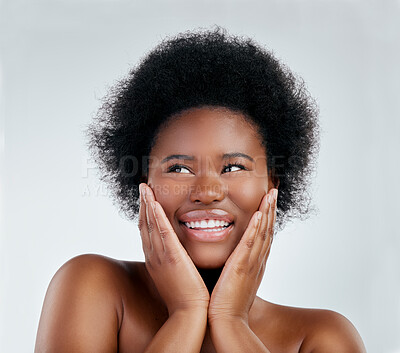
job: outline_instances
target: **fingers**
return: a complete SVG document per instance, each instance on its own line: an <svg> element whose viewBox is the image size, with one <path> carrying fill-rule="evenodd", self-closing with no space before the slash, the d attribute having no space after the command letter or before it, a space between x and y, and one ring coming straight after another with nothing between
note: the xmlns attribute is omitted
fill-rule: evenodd
<svg viewBox="0 0 400 353"><path fill-rule="evenodd" d="M154 207L154 213L158 229L158 234L164 245L164 249L166 258L168 262L174 262L178 261L179 253L184 250L184 249L178 238L161 205L156 201L153 203Z"/></svg>
<svg viewBox="0 0 400 353"><path fill-rule="evenodd" d="M261 223L259 231L255 235L255 242L254 251L252 252L250 261L257 260L264 245L267 240L268 242L267 235L268 237L267 230L269 218L269 214L271 203L271 194L269 193L264 196L260 205L259 210L261 211L262 215Z"/></svg>
<svg viewBox="0 0 400 353"><path fill-rule="evenodd" d="M270 193L269 193L264 196L260 206L260 211L263 213L262 222L260 229L260 240L265 241L267 236L266 230L268 225L268 214L270 207L271 200L271 196Z"/></svg>
<svg viewBox="0 0 400 353"><path fill-rule="evenodd" d="M154 205L155 201L151 200L151 198L147 198L148 194L146 194L146 208L147 220L149 235L152 246L152 252L156 254L159 258L165 252L164 245L159 233L157 222L154 209Z"/></svg>
<svg viewBox="0 0 400 353"><path fill-rule="evenodd" d="M143 250L145 254L149 251L153 250L152 249L152 248L148 232L147 224L146 207L143 196L142 184L139 185L140 197L140 205L139 212L138 227L141 235L142 241Z"/></svg>
<svg viewBox="0 0 400 353"><path fill-rule="evenodd" d="M234 255L232 261L236 261L235 262L241 272L241 266L247 266L249 262L251 254L254 248L256 235L259 231L260 226L262 218L262 214L260 211L256 211L253 215L237 247L232 255Z"/></svg>
<svg viewBox="0 0 400 353"><path fill-rule="evenodd" d="M277 198L277 191L275 188L274 192L273 197L272 196L268 215L268 224L266 230L267 236L260 255L261 256L263 261L268 257L269 253L273 240L274 235L276 218Z"/></svg>
<svg viewBox="0 0 400 353"><path fill-rule="evenodd" d="M165 260L171 263L179 261L178 260L180 252L184 250L177 236L162 207L159 202L155 201L154 195L151 189L144 184L141 184L141 189L142 193L141 200L144 199L144 205L141 204L140 212L144 213L145 219L143 227L142 226L143 232L142 238L144 243L149 244L148 249L148 253L152 256L152 261L156 260L158 264L162 263ZM140 214L142 220L144 215Z"/></svg>
<svg viewBox="0 0 400 353"><path fill-rule="evenodd" d="M153 192L150 187L144 184L140 184L142 185L142 190L145 203L147 229L151 246L150 253L160 254L164 253L165 249L164 250L164 245L160 236L159 236L157 223L154 210L154 204L155 200Z"/></svg>
<svg viewBox="0 0 400 353"><path fill-rule="evenodd" d="M265 240L263 241L261 251L259 252L258 261L264 264L267 261L273 240L275 223L276 219L277 199L277 189L273 189L270 196L269 201L269 206L265 215L267 221L265 227L261 231Z"/></svg>
<svg viewBox="0 0 400 353"><path fill-rule="evenodd" d="M141 234L143 242L150 245L145 246L145 265L159 293L167 307L169 315L175 312L184 311L201 308L207 310L210 298L207 288L193 262L180 242L160 203L156 201L153 193L150 187L143 183L140 188L142 192L140 208L140 214Z"/></svg>
<svg viewBox="0 0 400 353"><path fill-rule="evenodd" d="M269 250L271 246L272 242L276 217L276 199L274 195L276 189L273 189L266 195L264 197L257 212L261 213L262 217L258 227L254 227L253 219L251 220L247 229L241 240L241 249L242 247L241 255L237 257L237 261L239 261L243 264L250 264L250 267L258 272L261 264L265 262L269 254Z"/></svg>

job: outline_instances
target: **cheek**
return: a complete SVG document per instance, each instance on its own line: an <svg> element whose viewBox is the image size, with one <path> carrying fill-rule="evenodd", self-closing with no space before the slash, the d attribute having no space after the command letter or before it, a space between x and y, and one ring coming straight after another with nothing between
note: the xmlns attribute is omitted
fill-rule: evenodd
<svg viewBox="0 0 400 353"><path fill-rule="evenodd" d="M246 180L242 179L240 183L234 185L230 185L230 189L229 196L231 200L235 205L238 209L236 223L236 231L238 235L238 242L246 230L253 215L258 209L261 201L266 192L265 189L265 182L253 178L249 178Z"/></svg>
<svg viewBox="0 0 400 353"><path fill-rule="evenodd" d="M261 201L266 192L266 187L269 185L266 185L265 181L260 178L247 178L249 179L242 180L238 183L232 183L229 188L229 193L231 199L242 212L242 213L246 218L245 222L249 223L251 217L258 209Z"/></svg>
<svg viewBox="0 0 400 353"><path fill-rule="evenodd" d="M167 217L172 224L175 212L179 207L187 196L187 194L184 189L182 185L176 184L172 182L164 181L159 180L159 183L154 177L150 185L153 190L155 197L156 201L160 203L164 210Z"/></svg>

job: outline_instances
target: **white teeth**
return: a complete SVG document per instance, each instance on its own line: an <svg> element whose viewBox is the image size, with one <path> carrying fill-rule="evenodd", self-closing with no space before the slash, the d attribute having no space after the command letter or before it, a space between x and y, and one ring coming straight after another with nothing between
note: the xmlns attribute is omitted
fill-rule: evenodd
<svg viewBox="0 0 400 353"><path fill-rule="evenodd" d="M190 228L199 228L204 229L207 231L217 231L222 230L228 226L229 226L229 222L217 220L200 220L202 221L197 221L185 222L185 225ZM219 227L218 230L214 228ZM213 228L212 230L206 228Z"/></svg>
<svg viewBox="0 0 400 353"><path fill-rule="evenodd" d="M209 220L207 224L207 227L210 228L215 228L216 226L215 221L213 220Z"/></svg>
<svg viewBox="0 0 400 353"><path fill-rule="evenodd" d="M221 231L225 229L226 228L218 228L214 229L205 229L202 231L208 232L212 232Z"/></svg>

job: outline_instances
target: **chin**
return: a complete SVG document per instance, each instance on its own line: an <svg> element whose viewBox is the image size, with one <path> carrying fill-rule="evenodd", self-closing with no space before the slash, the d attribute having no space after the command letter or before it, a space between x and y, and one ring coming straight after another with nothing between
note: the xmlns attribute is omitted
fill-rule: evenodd
<svg viewBox="0 0 400 353"><path fill-rule="evenodd" d="M220 268L224 266L227 259L227 257L222 256L216 257L218 256L212 256L208 253L209 254L205 254L205 256L190 256L193 262L197 268L208 269L215 269Z"/></svg>
<svg viewBox="0 0 400 353"><path fill-rule="evenodd" d="M196 242L186 241L185 237L181 242L194 264L197 268L208 269L215 269L223 267L233 251L234 251L235 245L224 243L218 243Z"/></svg>

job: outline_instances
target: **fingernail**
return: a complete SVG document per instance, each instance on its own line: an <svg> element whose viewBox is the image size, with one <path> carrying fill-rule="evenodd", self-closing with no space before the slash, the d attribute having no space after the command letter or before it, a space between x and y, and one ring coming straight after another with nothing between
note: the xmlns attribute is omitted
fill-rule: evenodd
<svg viewBox="0 0 400 353"><path fill-rule="evenodd" d="M145 190L145 194L147 202L150 202L155 200L152 189L150 187L146 187Z"/></svg>
<svg viewBox="0 0 400 353"><path fill-rule="evenodd" d="M275 201L277 199L278 191L279 190L275 189L273 190L273 194Z"/></svg>
<svg viewBox="0 0 400 353"><path fill-rule="evenodd" d="M147 196L146 187L144 186L142 186L142 195L145 202L147 204L148 201Z"/></svg>
<svg viewBox="0 0 400 353"><path fill-rule="evenodd" d="M266 200L267 204L270 204L271 202L271 196L268 194L267 193Z"/></svg>

